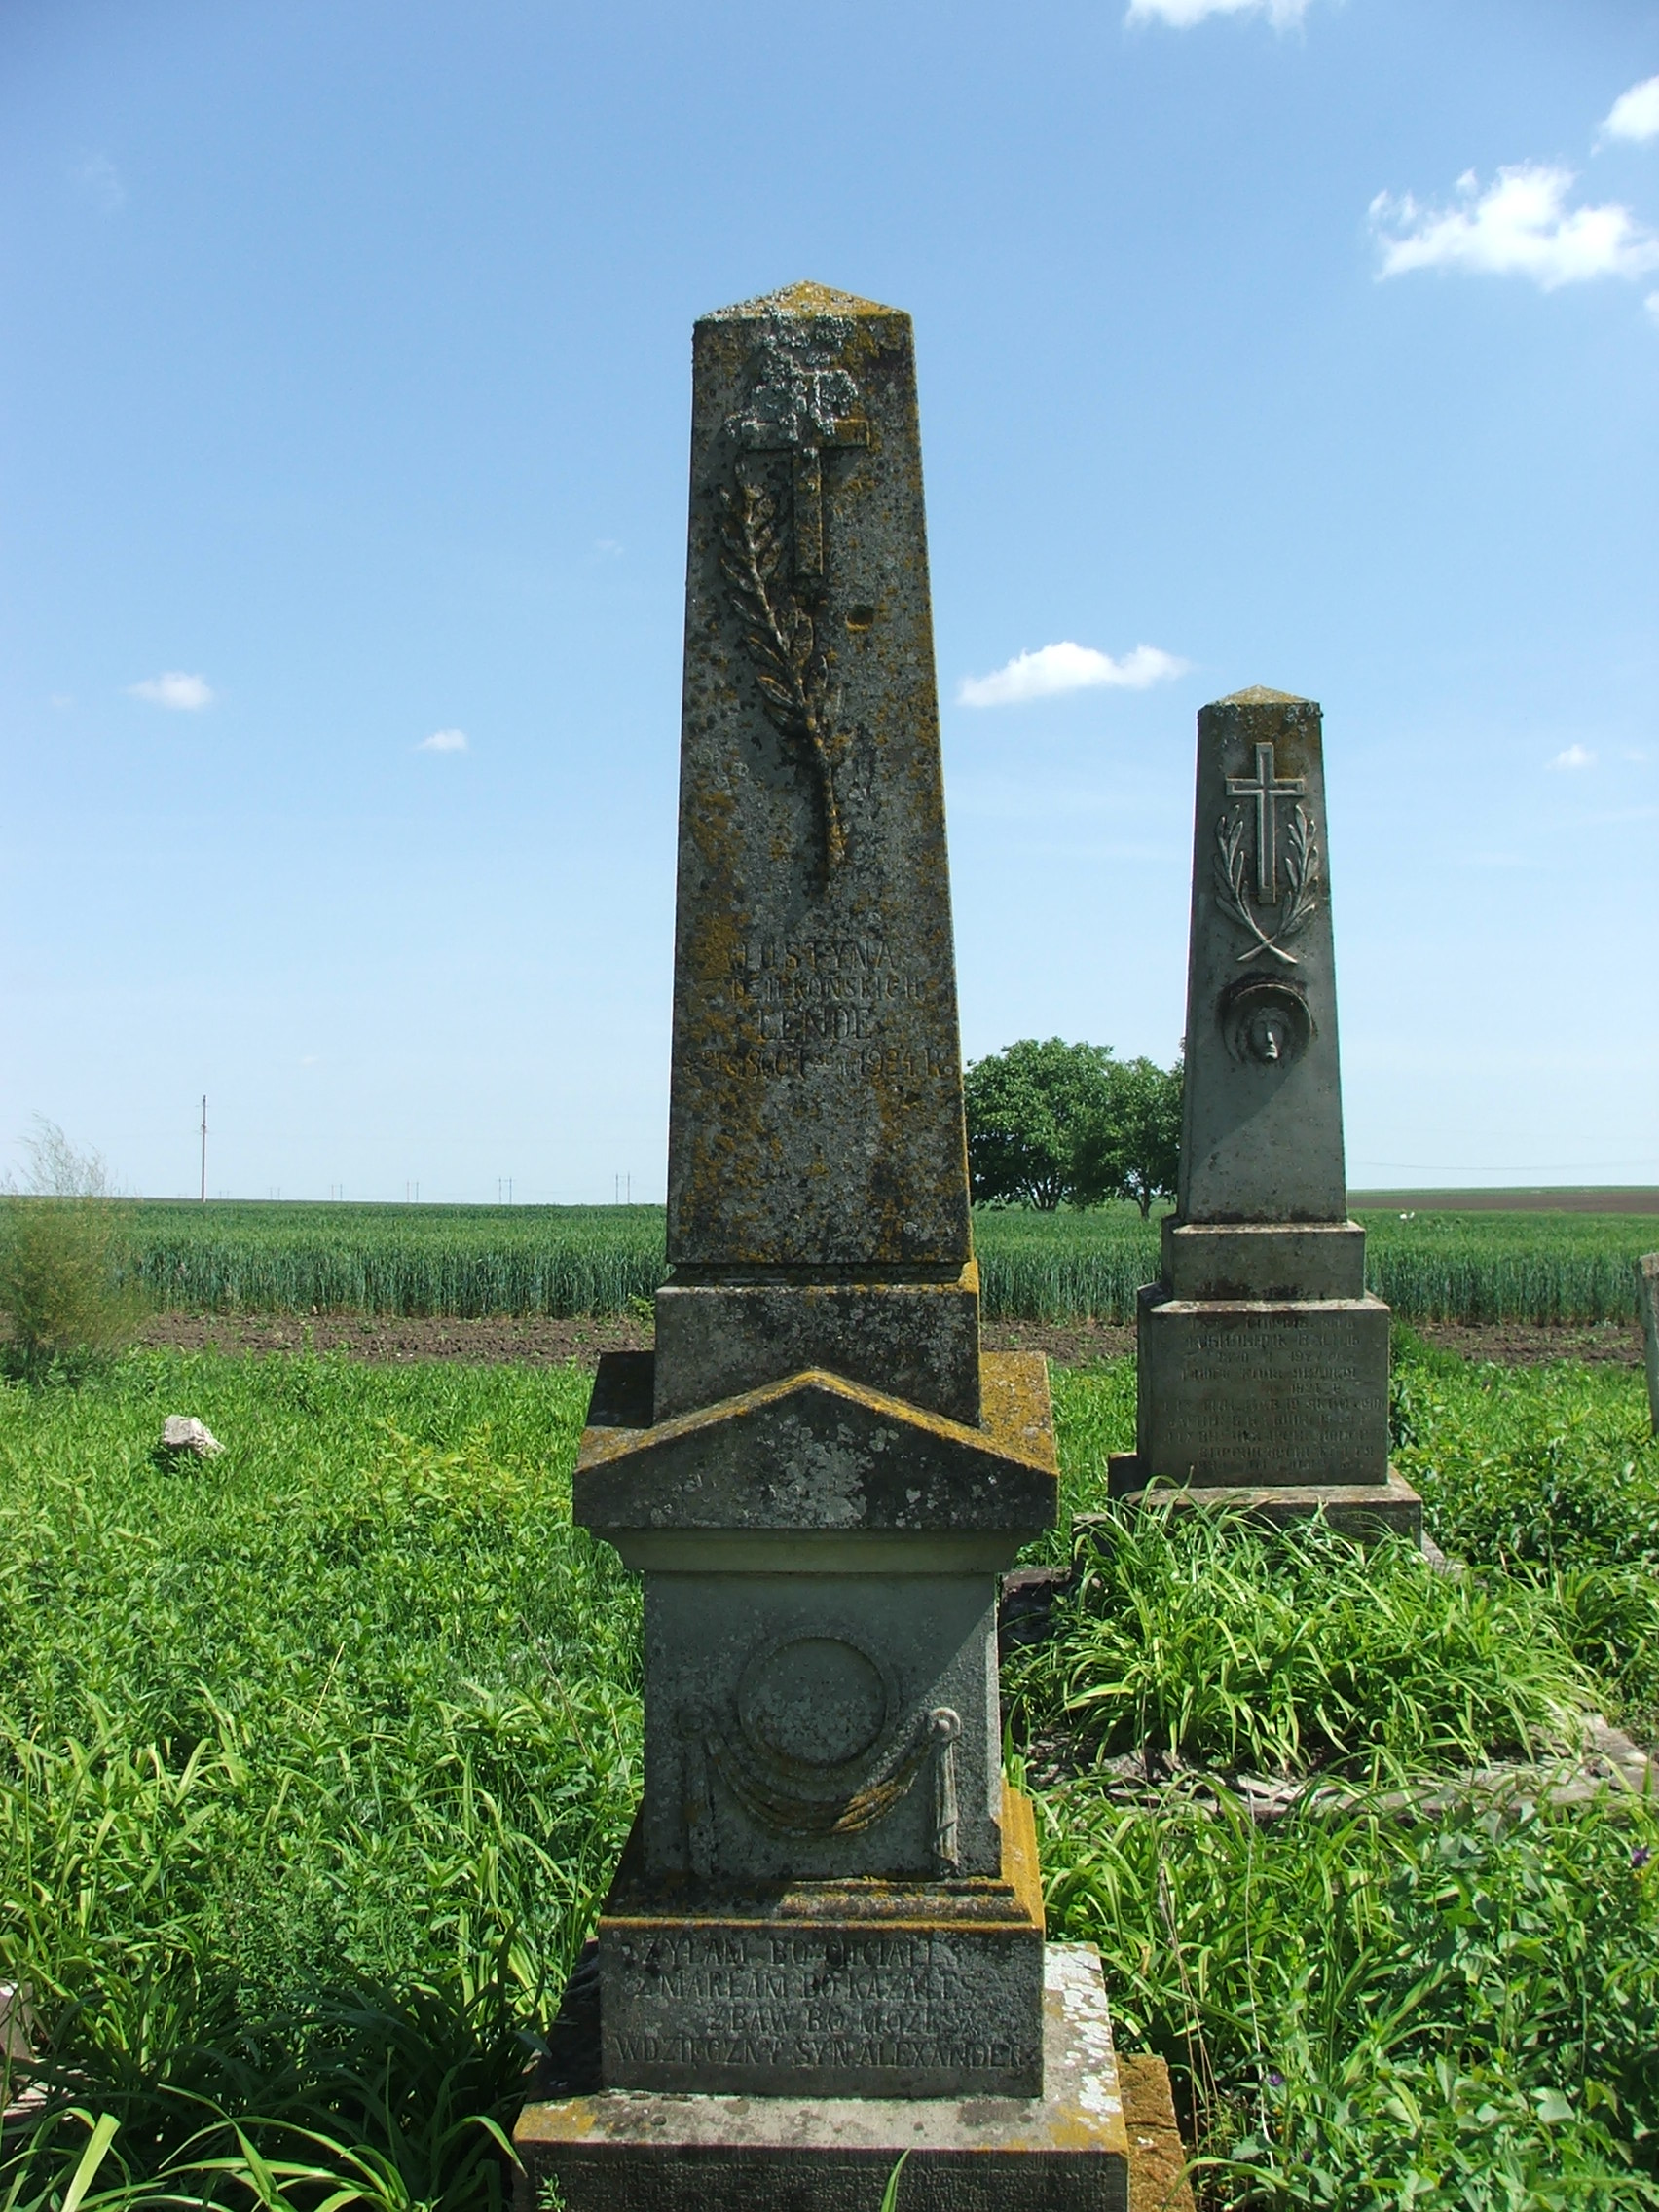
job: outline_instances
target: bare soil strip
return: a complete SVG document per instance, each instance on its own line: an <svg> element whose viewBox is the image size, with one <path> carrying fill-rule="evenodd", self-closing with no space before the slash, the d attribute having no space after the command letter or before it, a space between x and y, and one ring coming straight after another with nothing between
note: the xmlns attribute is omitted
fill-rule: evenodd
<svg viewBox="0 0 1659 2212"><path fill-rule="evenodd" d="M1659 1187L1590 1187L1463 1190L1356 1191L1349 1193L1350 1210L1476 1211L1559 1211L1593 1214L1659 1214Z"/></svg>
<svg viewBox="0 0 1659 2212"><path fill-rule="evenodd" d="M148 1320L139 1339L146 1346L197 1349L211 1346L229 1354L343 1350L354 1358L383 1363L450 1360L473 1364L593 1365L604 1350L649 1348L650 1327L630 1318L504 1316L476 1319L353 1315L195 1314L166 1311ZM1635 1323L1543 1325L1506 1321L1493 1324L1423 1323L1418 1332L1428 1342L1472 1359L1535 1365L1562 1359L1641 1365L1641 1333ZM1060 1364L1076 1367L1134 1353L1134 1328L1115 1323L987 1323L983 1342L989 1350L1039 1350Z"/></svg>

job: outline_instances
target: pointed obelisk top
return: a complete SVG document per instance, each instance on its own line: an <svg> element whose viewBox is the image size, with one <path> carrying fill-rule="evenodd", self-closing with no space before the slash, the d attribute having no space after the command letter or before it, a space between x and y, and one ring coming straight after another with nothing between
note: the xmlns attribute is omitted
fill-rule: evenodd
<svg viewBox="0 0 1659 2212"><path fill-rule="evenodd" d="M1261 685L1251 685L1225 697L1214 704L1221 706L1304 705L1310 703L1300 695L1287 693Z"/></svg>
<svg viewBox="0 0 1659 2212"><path fill-rule="evenodd" d="M893 315L902 312L836 288L804 279L772 292L718 309L701 318L705 321L754 320L784 316L807 318L823 316L855 317Z"/></svg>

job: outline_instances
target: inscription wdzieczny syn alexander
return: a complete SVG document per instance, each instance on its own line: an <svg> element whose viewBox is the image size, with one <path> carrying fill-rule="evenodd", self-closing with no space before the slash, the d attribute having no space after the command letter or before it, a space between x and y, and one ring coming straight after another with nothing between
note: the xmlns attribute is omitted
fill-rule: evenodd
<svg viewBox="0 0 1659 2212"><path fill-rule="evenodd" d="M640 2063L996 2071L1022 2064L1027 2056L1011 2038L985 2026L1000 2009L983 1976L966 1972L952 1947L925 1939L883 1937L851 1940L727 1936L657 1940L622 1951L617 2046L624 2059Z"/></svg>

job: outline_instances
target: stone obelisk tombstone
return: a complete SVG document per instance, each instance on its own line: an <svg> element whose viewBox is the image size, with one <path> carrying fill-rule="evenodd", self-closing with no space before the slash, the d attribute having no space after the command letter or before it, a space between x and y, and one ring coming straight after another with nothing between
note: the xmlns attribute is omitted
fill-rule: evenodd
<svg viewBox="0 0 1659 2212"><path fill-rule="evenodd" d="M1163 1221L1161 1279L1139 1297L1137 1450L1113 1460L1113 1491L1137 1497L1151 1485L1175 1486L1192 1498L1287 1520L1315 1511L1354 1534L1391 1528L1420 1538L1421 1502L1388 1464L1388 1309L1364 1289L1364 1230L1347 1218L1320 709L1311 701L1252 687L1199 711L1182 1146L1177 1210Z"/></svg>
<svg viewBox="0 0 1659 2212"><path fill-rule="evenodd" d="M574 1514L645 1577L645 1796L540 2085L516 2138L530 2177L552 2176L568 2207L870 2206L905 2149L905 2209L1124 2204L1127 2155L1098 1958L1087 1948L1045 1947L1032 1810L1001 1776L996 1618L999 1574L1056 1512L1056 1466L1043 1360L979 1353L911 331L907 315L809 284L708 315L696 325L668 1198L669 1280L657 1297L656 1349L602 1361L575 1474Z"/></svg>

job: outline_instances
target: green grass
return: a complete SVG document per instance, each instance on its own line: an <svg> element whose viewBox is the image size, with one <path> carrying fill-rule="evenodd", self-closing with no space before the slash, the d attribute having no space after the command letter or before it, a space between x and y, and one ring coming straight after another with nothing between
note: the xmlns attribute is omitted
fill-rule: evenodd
<svg viewBox="0 0 1659 2212"><path fill-rule="evenodd" d="M1005 1676L1025 1726L1074 1729L1084 1757L1149 1735L1202 1762L1298 1765L1344 1760L1362 1785L1259 1827L1224 1792L1218 1814L1169 1791L1156 1807L1113 1803L1085 1769L1038 1798L1051 1934L1102 1945L1122 2042L1167 2057L1202 2132L1210 2202L1320 2207L1630 2207L1659 2205L1659 1807L1627 1801L1583 1808L1456 1806L1433 1820L1411 1820L1385 1792L1407 1770L1461 1761L1476 1743L1546 1749L1561 1708L1588 1696L1659 1742L1659 1604L1651 1552L1659 1447L1648 1439L1642 1378L1616 1368L1498 1369L1429 1351L1403 1334L1396 1349L1396 1456L1423 1490L1430 1528L1470 1570L1447 1579L1385 1548L1365 1567L1328 1540L1221 1542L1214 1526L1143 1530L1120 1548L1084 1541L1088 1572L1053 1644L1019 1654ZM1101 1508L1108 1454L1133 1441L1132 1363L1055 1376L1064 1495L1070 1513Z"/></svg>
<svg viewBox="0 0 1659 2212"><path fill-rule="evenodd" d="M1651 2206L1659 2202L1659 1820L1648 1810L1526 1808L1506 1818L1470 1803L1432 1822L1413 1822L1377 1803L1309 1806L1264 1829L1224 1800L1219 1815L1172 1798L1157 1813L1112 1806L1079 1781L1039 1805L1051 1936L1097 1942L1104 1953L1121 2045L1161 2050L1195 2107L1209 2164L1203 2178L1211 2203L1446 2212Z"/></svg>
<svg viewBox="0 0 1659 2212"><path fill-rule="evenodd" d="M569 1474L587 1383L571 1371L356 1368L345 1362L141 1356L82 1390L0 1390L0 1976L25 1985L48 2033L53 2078L122 2123L111 2156L138 2174L179 2157L214 2108L321 2128L403 2161L421 2196L477 2200L487 2141L471 2116L507 2111L527 2044L586 1930L638 1794L638 1594L611 1555L569 1524ZM163 1467L150 1456L163 1415L196 1411L227 1447L220 1459ZM43 2141L35 2167L62 2159Z"/></svg>
<svg viewBox="0 0 1659 2212"><path fill-rule="evenodd" d="M1085 1539L1077 1586L1060 1608L1058 1636L1024 1652L1005 1676L1005 1689L1028 1730L1063 1736L1081 1756L1140 1751L1221 1769L1291 1774L1313 1767L1378 1782L1391 1774L1475 1764L1493 1752L1546 1753L1573 1746L1592 1691L1544 1593L1516 1580L1436 1575L1418 1549L1390 1539L1367 1557L1319 1529L1275 1538L1235 1523L1195 1513L1169 1524L1161 1517L1109 1518Z"/></svg>
<svg viewBox="0 0 1659 2212"><path fill-rule="evenodd" d="M117 2120L88 2201L255 2201L255 2156L336 2177L376 2206L489 2206L504 2187L494 2124L509 2126L520 2068L594 1910L639 1788L639 1601L610 1553L570 1527L568 1483L586 1382L573 1373L140 1353L72 1388L0 1387L0 1980L26 1982L60 2103L0 2151L0 2202L58 2211L99 2115ZM1547 1749L1570 1705L1641 1706L1647 1617L1617 1595L1647 1575L1654 1449L1637 1435L1641 1377L1567 1366L1509 1376L1406 1345L1395 1397L1401 1449L1444 1541L1472 1562L1461 1581L1429 1576L1406 1557L1144 1530L1124 1547L1101 1546L1056 1642L1011 1667L1014 1764L1030 1726L1070 1729L1084 1770L1040 1798L1051 1933L1103 1944L1123 2046L1164 2052L1204 2133L1212 2203L1351 2205L1659 2204L1659 1823L1651 1807L1400 1817L1369 1788L1511 1744ZM1345 1764L1353 1787L1266 1827L1182 1802L1114 1804L1087 1762L1145 1731L1209 1763ZM1100 1508L1107 1456L1132 1430L1132 1368L1125 1362L1055 1378L1068 1508ZM163 1467L151 1448L168 1411L198 1412L228 1447L222 1459ZM268 2204L315 2207L325 2192L297 2169L261 2184Z"/></svg>
<svg viewBox="0 0 1659 2212"><path fill-rule="evenodd" d="M622 1313L652 1294L666 1272L661 1207L490 1207L147 1201L130 1209L129 1275L154 1302L187 1309L342 1310L419 1315ZM1651 1216L1500 1213L1395 1215L1366 1214L1370 1284L1405 1320L1630 1322L1636 1315L1634 1262L1659 1235ZM1159 1227L1116 1202L1088 1212L984 1209L975 1218L986 1318L1051 1322L1133 1319L1137 1288L1159 1273Z"/></svg>
<svg viewBox="0 0 1659 2212"><path fill-rule="evenodd" d="M1494 1210L1470 1212L1359 1213L1356 1217L1367 1230L1368 1284L1403 1320L1627 1322L1637 1319L1635 1261L1659 1243L1659 1220L1655 1216Z"/></svg>

